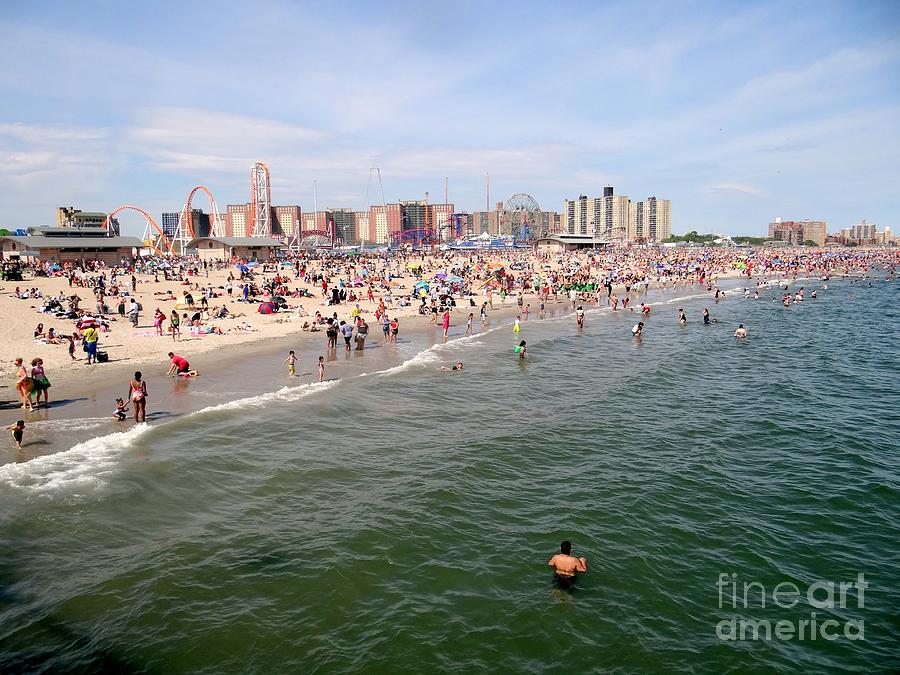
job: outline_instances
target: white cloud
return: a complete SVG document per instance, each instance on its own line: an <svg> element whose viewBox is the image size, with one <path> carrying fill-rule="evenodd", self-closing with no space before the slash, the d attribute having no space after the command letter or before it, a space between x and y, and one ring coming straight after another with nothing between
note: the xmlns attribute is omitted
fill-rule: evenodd
<svg viewBox="0 0 900 675"><path fill-rule="evenodd" d="M765 193L760 189L748 184L732 183L721 183L713 185L707 185L700 189L702 193L718 196L760 196Z"/></svg>

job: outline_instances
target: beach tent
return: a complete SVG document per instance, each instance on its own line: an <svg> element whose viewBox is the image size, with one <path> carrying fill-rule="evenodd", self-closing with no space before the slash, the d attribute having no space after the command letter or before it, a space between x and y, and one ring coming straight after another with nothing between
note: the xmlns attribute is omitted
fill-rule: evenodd
<svg viewBox="0 0 900 675"><path fill-rule="evenodd" d="M276 312L276 306L274 302L264 302L259 305L258 310L259 314L271 314Z"/></svg>
<svg viewBox="0 0 900 675"><path fill-rule="evenodd" d="M242 264L236 264L235 267L240 271L245 273L249 272L249 268L246 265Z"/></svg>

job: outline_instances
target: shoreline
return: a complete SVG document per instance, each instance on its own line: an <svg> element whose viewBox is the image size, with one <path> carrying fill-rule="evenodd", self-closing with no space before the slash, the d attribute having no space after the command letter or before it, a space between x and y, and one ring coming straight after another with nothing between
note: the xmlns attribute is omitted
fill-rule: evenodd
<svg viewBox="0 0 900 675"><path fill-rule="evenodd" d="M401 321L400 340L396 343L384 343L379 331L370 336L365 350L345 352L342 343L330 353L324 349L325 331L314 334L299 331L285 335L228 345L191 357L191 364L202 373L189 381L162 375L168 361L159 364L159 374L145 368L145 379L148 383L148 427L209 408L228 407L259 398L290 397L318 383L315 363L319 354L326 355L326 382L347 379L400 367L435 346L456 341L464 337L465 318L471 310L475 315L473 338L507 325L512 326L512 320L520 311L514 298L508 298L506 303L495 303L487 327L483 328L477 314L479 306L456 309L449 339L442 340L440 324L432 324L426 316L416 315ZM37 446L26 445L21 452L0 454L0 465L26 462L65 451L94 438L130 431L137 428L130 413L123 423L112 418L115 397L124 395L137 361L125 363L99 364L92 367L92 377L66 380L51 389L60 405L40 409L24 417ZM694 300L708 294L705 288L674 288L670 287L632 294L635 301L630 309L635 310L644 299L651 305L665 305L675 299L669 296L683 290L691 294L684 299ZM570 298L547 303L544 319L557 319L574 313ZM297 377L287 377L282 361L289 349L295 349L300 360ZM19 409L0 409L0 423L9 424L21 417ZM721 279L724 292L732 291L740 274ZM585 302L588 311L607 309L601 304ZM542 320L534 310L523 323ZM526 296L525 304L534 303L537 296ZM619 308L623 314L638 314Z"/></svg>

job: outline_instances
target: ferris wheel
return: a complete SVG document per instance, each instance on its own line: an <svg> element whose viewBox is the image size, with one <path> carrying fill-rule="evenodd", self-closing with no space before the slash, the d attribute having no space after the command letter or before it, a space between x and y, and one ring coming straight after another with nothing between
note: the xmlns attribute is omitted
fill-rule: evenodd
<svg viewBox="0 0 900 675"><path fill-rule="evenodd" d="M531 195L524 193L517 193L508 199L505 204L505 214L509 221L509 229L514 239L523 239L528 240L533 239L540 226L541 216L541 211L537 202Z"/></svg>

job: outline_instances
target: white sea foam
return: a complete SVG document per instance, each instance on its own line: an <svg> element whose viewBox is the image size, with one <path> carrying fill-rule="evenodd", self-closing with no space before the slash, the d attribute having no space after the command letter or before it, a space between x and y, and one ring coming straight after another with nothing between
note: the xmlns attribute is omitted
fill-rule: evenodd
<svg viewBox="0 0 900 675"><path fill-rule="evenodd" d="M250 407L256 408L263 407L274 402L292 402L300 400L312 394L326 390L338 384L339 380L329 380L322 382L316 382L295 386L286 386L278 390L206 407L192 413L188 417L201 415L213 412L242 409Z"/></svg>
<svg viewBox="0 0 900 675"><path fill-rule="evenodd" d="M6 484L12 487L37 492L55 491L63 489L70 491L81 488L97 488L115 468L121 455L134 445L135 441L151 429L147 424L139 424L126 431L114 433L84 441L65 451L37 457L27 462L0 465L0 484Z"/></svg>
<svg viewBox="0 0 900 675"><path fill-rule="evenodd" d="M418 366L424 366L429 364L438 362L440 359L436 352L436 350L444 345L437 344L420 352L414 356L397 365L387 369L361 375L360 377L371 376L382 376L405 371Z"/></svg>
<svg viewBox="0 0 900 675"><path fill-rule="evenodd" d="M112 422L112 409L114 408L110 407L110 417L94 418L80 418L53 420L48 420L29 422L28 425L29 429L56 433L92 430L104 426L109 426Z"/></svg>

